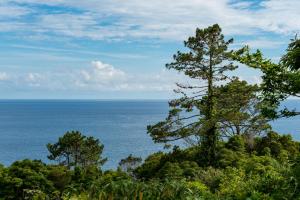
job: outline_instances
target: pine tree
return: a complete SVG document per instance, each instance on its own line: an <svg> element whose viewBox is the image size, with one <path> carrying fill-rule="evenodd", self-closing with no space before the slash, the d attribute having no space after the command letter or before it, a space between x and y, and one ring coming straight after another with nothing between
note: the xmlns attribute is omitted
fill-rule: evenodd
<svg viewBox="0 0 300 200"><path fill-rule="evenodd" d="M189 38L183 44L190 50L187 52L182 52L178 51L174 57L174 61L166 65L167 69L173 69L184 74L190 78L193 84L185 84L177 83L178 88L174 91L182 97L169 101L170 110L168 117L163 121L148 127L148 131L155 142L161 142L165 143L181 139L188 141L196 141L197 145L201 145L205 160L208 164L212 164L216 155L216 148L219 137L217 122L217 114L216 105L215 86L223 82L230 80L230 78L226 73L237 68L232 59L232 55L239 55L243 53L243 49L235 51L227 49L234 39L225 40L219 25L216 24L204 29L197 29L195 36Z"/></svg>

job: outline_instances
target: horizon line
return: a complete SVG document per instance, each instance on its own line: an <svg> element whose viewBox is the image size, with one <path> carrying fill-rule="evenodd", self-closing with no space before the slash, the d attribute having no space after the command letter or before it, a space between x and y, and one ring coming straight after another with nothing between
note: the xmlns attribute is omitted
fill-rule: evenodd
<svg viewBox="0 0 300 200"><path fill-rule="evenodd" d="M146 98L112 98L0 98L0 101L20 100L75 100L73 101L82 100L86 100L103 101L121 101L125 100L142 101L148 100L153 101L168 101L172 99L162 99L156 98L158 99Z"/></svg>

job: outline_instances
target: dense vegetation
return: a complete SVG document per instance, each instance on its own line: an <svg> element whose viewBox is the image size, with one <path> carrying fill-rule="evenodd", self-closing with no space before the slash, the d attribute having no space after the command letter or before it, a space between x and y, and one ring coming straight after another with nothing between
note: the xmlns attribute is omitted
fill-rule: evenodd
<svg viewBox="0 0 300 200"><path fill-rule="evenodd" d="M99 140L92 137L87 137L76 131L68 132L54 144L48 144L49 158L57 164L46 164L37 160L27 160L17 161L7 167L0 165L0 199L134 199L138 200L149 199L257 199L300 199L300 143L293 140L290 135L284 135L274 132L269 124L270 120L281 117L290 117L300 114L295 110L279 109L280 103L290 96L298 97L300 92L300 53L300 41L296 38L291 41L286 53L279 63L273 63L270 59L265 59L260 51L252 52L247 46L237 50L229 50L229 46L234 40L225 40L218 25L214 25L205 29L197 29L195 36L188 38L185 44L189 51L174 55L174 62L167 64L167 68L182 72L190 79L190 85L177 83L178 98L170 101L170 112L166 119L153 125L148 126L148 132L155 142L164 143L167 148L173 148L163 152L158 152L148 156L144 161L140 158L130 155L120 161L118 169L114 170L103 171L101 167L107 159L101 156L104 147ZM229 74L241 65L262 70L262 85L251 85ZM176 140L184 140L189 146L185 148L170 145Z"/></svg>

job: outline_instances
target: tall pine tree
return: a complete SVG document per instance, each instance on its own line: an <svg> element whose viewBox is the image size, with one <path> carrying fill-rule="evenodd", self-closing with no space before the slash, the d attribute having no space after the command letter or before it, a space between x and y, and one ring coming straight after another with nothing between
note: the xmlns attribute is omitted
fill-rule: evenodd
<svg viewBox="0 0 300 200"><path fill-rule="evenodd" d="M243 49L235 51L228 50L229 45L233 42L233 39L225 40L219 25L216 24L204 29L197 29L195 36L189 38L183 44L190 50L187 52L178 52L174 57L174 61L165 66L169 69L173 69L184 74L189 77L194 84L183 84L177 83L178 88L174 91L180 95L180 97L169 102L170 109L168 117L163 121L148 127L148 131L155 142L167 142L181 139L197 141L202 148L202 154L205 158L204 159L208 164L212 164L216 155L216 148L219 138L217 117L215 89L217 85L230 79L226 72L231 71L237 68L232 59L232 55L238 55L243 53Z"/></svg>

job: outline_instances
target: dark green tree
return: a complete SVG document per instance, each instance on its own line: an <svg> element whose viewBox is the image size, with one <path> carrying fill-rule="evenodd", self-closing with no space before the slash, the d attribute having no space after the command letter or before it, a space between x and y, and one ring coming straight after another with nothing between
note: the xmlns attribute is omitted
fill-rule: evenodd
<svg viewBox="0 0 300 200"><path fill-rule="evenodd" d="M295 38L291 40L291 42L288 47L286 51L286 54L282 57L281 62L285 67L290 69L291 70L299 70L300 68L300 39L296 36Z"/></svg>
<svg viewBox="0 0 300 200"><path fill-rule="evenodd" d="M266 132L272 128L268 123L269 120L264 116L263 116L261 111L262 107L262 101L257 97L260 90L259 86L255 85L250 85L245 81L241 81L237 78L224 85L219 86L215 87L216 105L218 111L216 115L217 115L218 126L220 131L223 136L227 136L242 135L247 136L249 139Z"/></svg>
<svg viewBox="0 0 300 200"><path fill-rule="evenodd" d="M29 160L25 160L19 161L14 162L9 168L3 169L0 165L0 199L14 199L12 200L24 199L28 194L26 193L30 193L37 194L35 193L46 194L52 194L55 190L52 182L47 179L47 175L48 171L45 164L40 161L34 160Z"/></svg>
<svg viewBox="0 0 300 200"><path fill-rule="evenodd" d="M132 175L132 173L142 162L142 158L140 157L136 157L131 154L126 158L122 159L121 160L119 163L119 168L123 171L128 173L128 174Z"/></svg>
<svg viewBox="0 0 300 200"><path fill-rule="evenodd" d="M48 144L47 147L50 154L48 157L51 160L55 160L59 162L59 164L67 166L69 168L78 167L82 168L86 168L90 166L96 166L100 167L105 163L106 159L103 159L101 156L104 146L100 142L99 140L92 137L87 137L83 135L77 131L72 131L71 132L67 132L64 136L59 138L58 142L54 144Z"/></svg>
<svg viewBox="0 0 300 200"><path fill-rule="evenodd" d="M264 102L263 113L266 116L274 119L282 117L289 117L294 116L300 114L299 111L289 109L285 107L279 110L280 103L290 97L300 97L300 39L296 38L292 40L287 49L285 55L281 59L279 63L275 63L269 59L264 58L262 52L258 50L256 52L252 53L249 48L245 49L243 55L235 55L234 59L256 69L261 70L263 74L262 77L263 82L261 83L262 94L261 96Z"/></svg>
<svg viewBox="0 0 300 200"><path fill-rule="evenodd" d="M182 97L169 102L170 109L169 114L165 121L160 122L154 125L148 127L148 131L155 142L167 142L181 139L192 140L196 139L197 143L203 147L204 156L209 163L215 159L217 142L219 138L219 134L217 130L218 126L216 118L217 112L215 86L231 78L226 75L226 72L234 70L238 67L233 63L231 54L238 55L243 53L243 49L235 51L228 50L228 46L233 42L233 39L225 40L220 27L216 24L204 29L197 29L195 36L189 38L183 44L190 50L187 52L178 52L174 57L174 62L166 65L167 69L172 69L183 73L191 79L192 84L183 84L177 83L178 89L174 91Z"/></svg>
<svg viewBox="0 0 300 200"><path fill-rule="evenodd" d="M59 196L62 196L63 193L66 188L71 182L71 171L66 168L68 167L56 165L49 165L51 166L47 166L48 170L47 175L47 179L51 181L56 189L58 190L59 194Z"/></svg>

